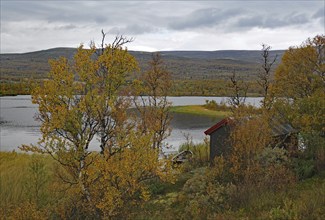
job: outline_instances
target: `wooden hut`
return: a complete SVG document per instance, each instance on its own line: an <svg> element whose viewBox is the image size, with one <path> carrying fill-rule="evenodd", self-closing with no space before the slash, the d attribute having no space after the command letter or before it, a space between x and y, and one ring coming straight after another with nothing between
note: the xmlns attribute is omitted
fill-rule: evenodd
<svg viewBox="0 0 325 220"><path fill-rule="evenodd" d="M210 161L211 163L216 156L226 155L231 152L232 147L229 138L231 130L232 125L236 123L233 119L229 118L225 118L220 121L208 129L204 133L210 136ZM292 127L289 123L282 123L274 119L269 122L270 127L272 132L272 143L269 143L274 147L279 147L284 148L294 153L298 148L298 140L297 135L298 131Z"/></svg>

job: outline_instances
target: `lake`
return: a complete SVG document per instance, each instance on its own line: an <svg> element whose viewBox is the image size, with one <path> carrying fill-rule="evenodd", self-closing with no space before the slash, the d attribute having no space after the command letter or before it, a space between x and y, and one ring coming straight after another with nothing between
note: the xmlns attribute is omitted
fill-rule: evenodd
<svg viewBox="0 0 325 220"><path fill-rule="evenodd" d="M35 116L37 113L38 106L31 103L31 96L25 95L23 96L8 96L0 97L0 147L1 151L6 151L19 150L18 147L23 144L36 144L41 136L39 129L40 123L34 120ZM174 113L173 118L171 122L172 132L166 141L171 148L165 151L174 151L178 149L179 145L186 141L185 135L192 137L194 143L203 141L205 136L204 131L220 120L220 118L205 116ZM217 103L226 102L228 97L186 97L168 97L168 100L172 102L174 106L195 105L201 105L205 104L205 100L215 100ZM257 107L260 104L261 98L257 97L255 98L247 98L246 102ZM90 150L99 150L97 141L96 140L91 143Z"/></svg>

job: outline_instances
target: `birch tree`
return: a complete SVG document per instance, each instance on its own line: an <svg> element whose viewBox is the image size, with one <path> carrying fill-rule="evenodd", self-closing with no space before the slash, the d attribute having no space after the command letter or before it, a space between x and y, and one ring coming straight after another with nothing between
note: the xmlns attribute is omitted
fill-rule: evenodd
<svg viewBox="0 0 325 220"><path fill-rule="evenodd" d="M127 204L134 202L148 199L149 193L144 182L150 178L157 177L169 181L168 162L158 159L158 150L152 147L157 145L156 139L151 138L158 132L151 126L146 132L142 132L137 125L138 121L130 109L133 97L128 93L130 85L127 80L127 76L134 74L139 68L134 57L129 54L125 46L130 40L121 36L116 37L112 44L104 44L106 34L102 32L103 36L100 48L96 47L94 43L90 44L90 49L84 49L83 44L79 47L72 61L62 58L50 61L51 69L48 80L44 81L43 85L36 88L32 95L32 102L39 105L39 113L37 117L41 122L42 138L37 146L22 146L21 149L29 151L48 154L60 164L56 174L66 185L68 190L66 196L77 206L71 213L79 213L78 218L109 218L120 213ZM90 145L97 139L97 149L99 153L90 150ZM159 118L153 117L153 124L160 123Z"/></svg>

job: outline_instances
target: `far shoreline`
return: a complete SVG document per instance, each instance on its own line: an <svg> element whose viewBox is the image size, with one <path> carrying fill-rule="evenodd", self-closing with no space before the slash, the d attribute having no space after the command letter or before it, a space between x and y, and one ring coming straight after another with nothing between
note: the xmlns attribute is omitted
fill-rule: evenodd
<svg viewBox="0 0 325 220"><path fill-rule="evenodd" d="M229 111L211 110L204 107L204 105L187 105L183 106L172 106L171 108L171 112L174 113L188 114L197 115L214 117L219 118L223 118L228 116L232 113Z"/></svg>

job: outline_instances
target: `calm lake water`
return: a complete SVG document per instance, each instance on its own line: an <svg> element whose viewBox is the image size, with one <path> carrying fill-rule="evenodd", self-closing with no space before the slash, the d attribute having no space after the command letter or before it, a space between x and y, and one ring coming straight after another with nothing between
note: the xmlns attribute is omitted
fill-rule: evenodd
<svg viewBox="0 0 325 220"><path fill-rule="evenodd" d="M18 146L25 144L36 144L41 135L39 129L40 123L34 120L34 118L37 113L38 106L31 103L31 96L15 96L11 97L7 97L0 97L0 147L1 151L7 151L18 150ZM178 114L174 113L172 123L171 121L172 132L170 136L166 141L171 148L165 151L173 151L177 150L180 144L186 141L185 135L189 135L193 140L195 142L202 142L205 136L204 131L220 120L220 118L185 114ZM219 103L228 101L226 97L196 97L169 97L168 99L172 102L174 106L195 105L203 105L206 100L214 100ZM258 106L260 102L261 98L247 98L246 102L252 105ZM97 141L96 140L91 143L90 150L99 150Z"/></svg>

